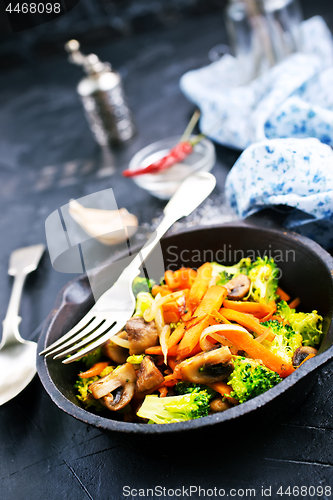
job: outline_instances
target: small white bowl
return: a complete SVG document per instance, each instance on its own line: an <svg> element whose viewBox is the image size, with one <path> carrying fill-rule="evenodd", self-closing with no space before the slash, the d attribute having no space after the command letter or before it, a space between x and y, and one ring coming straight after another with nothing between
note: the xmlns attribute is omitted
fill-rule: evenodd
<svg viewBox="0 0 333 500"><path fill-rule="evenodd" d="M146 190L154 196L161 199L170 199L185 178L196 172L203 171L210 171L213 167L216 160L215 149L213 144L209 139L205 138L195 145L192 153L185 158L183 162L178 163L159 174L146 174L131 178L137 185ZM129 169L134 170L138 168L147 166L161 158L167 155L170 150L180 141L181 136L164 139L147 146L134 155L129 164Z"/></svg>

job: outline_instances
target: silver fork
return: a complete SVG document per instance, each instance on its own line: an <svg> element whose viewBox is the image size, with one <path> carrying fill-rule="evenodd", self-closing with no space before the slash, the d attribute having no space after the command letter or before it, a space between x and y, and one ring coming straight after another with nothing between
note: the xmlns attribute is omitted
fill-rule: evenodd
<svg viewBox="0 0 333 500"><path fill-rule="evenodd" d="M58 340L39 353L41 355L52 356L56 359L72 355L61 362L65 364L70 363L82 357L105 343L108 339L121 330L132 315L135 307L135 298L132 291L132 283L134 279L140 272L139 268L169 228L181 217L187 216L205 200L215 187L216 179L211 173L201 172L188 177L181 185L164 209L164 218L138 254L125 269L113 286L100 297L92 308L79 322L76 326Z"/></svg>

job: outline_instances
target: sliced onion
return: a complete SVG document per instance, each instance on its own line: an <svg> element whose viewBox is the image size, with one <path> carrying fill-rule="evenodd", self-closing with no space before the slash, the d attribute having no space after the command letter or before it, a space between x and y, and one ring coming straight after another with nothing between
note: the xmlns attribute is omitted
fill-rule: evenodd
<svg viewBox="0 0 333 500"><path fill-rule="evenodd" d="M153 301L151 306L144 311L143 316L144 320L147 322L154 320L156 314L157 308L157 299L158 301L161 297L161 295L162 294L158 293Z"/></svg>
<svg viewBox="0 0 333 500"><path fill-rule="evenodd" d="M173 301L178 298L185 294L183 290L180 291L172 293L162 297L158 298L158 294L155 299L158 307L162 306L163 304L168 302Z"/></svg>
<svg viewBox="0 0 333 500"><path fill-rule="evenodd" d="M161 336L163 328L165 325L162 307L157 307L155 317L155 321L156 327L159 337Z"/></svg>
<svg viewBox="0 0 333 500"><path fill-rule="evenodd" d="M110 340L114 343L124 348L129 349L130 347L129 341L118 336L124 332L119 332L119 333L111 337Z"/></svg>
<svg viewBox="0 0 333 500"><path fill-rule="evenodd" d="M266 339L268 335L270 335L272 333L270 329L268 327L267 330L263 333L257 337L256 336L255 340L260 343Z"/></svg>
<svg viewBox="0 0 333 500"><path fill-rule="evenodd" d="M164 363L167 364L167 359L168 349L167 342L170 336L171 332L170 326L169 325L165 325L162 330L160 337L160 343L162 350L162 351L164 358Z"/></svg>
<svg viewBox="0 0 333 500"><path fill-rule="evenodd" d="M200 337L200 348L204 351L211 349L215 345L209 341L206 337L209 336L222 344L230 347L234 344L223 336L223 330L224 331L244 332L249 333L246 329L238 325L228 324L224 324L222 325L216 325L210 326L203 330ZM217 333L221 331L222 333Z"/></svg>

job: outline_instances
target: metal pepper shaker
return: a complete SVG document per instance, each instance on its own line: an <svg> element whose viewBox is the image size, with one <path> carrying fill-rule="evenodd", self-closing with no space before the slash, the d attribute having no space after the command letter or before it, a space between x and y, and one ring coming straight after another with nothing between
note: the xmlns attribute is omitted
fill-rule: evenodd
<svg viewBox="0 0 333 500"><path fill-rule="evenodd" d="M66 43L65 48L70 55L68 60L74 64L82 66L87 74L79 83L77 89L83 104L85 112L88 122L97 142L102 146L113 145L120 145L129 140L135 134L135 128L131 112L127 104L122 84L121 76L118 72L114 71L109 63L101 62L95 54L84 55L80 50L80 43L75 40L71 40Z"/></svg>

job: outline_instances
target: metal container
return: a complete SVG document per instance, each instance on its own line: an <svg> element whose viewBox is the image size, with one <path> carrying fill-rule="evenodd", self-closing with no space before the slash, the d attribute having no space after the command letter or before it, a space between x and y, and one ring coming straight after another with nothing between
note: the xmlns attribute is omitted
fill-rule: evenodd
<svg viewBox="0 0 333 500"><path fill-rule="evenodd" d="M75 64L81 65L88 75L79 82L77 89L82 101L88 122L97 142L102 146L111 145L120 145L133 137L135 130L131 112L126 101L120 74L112 69L110 64L101 62L95 54L84 55L79 51L80 45L76 40L71 40L65 45L65 49L70 53L69 61Z"/></svg>

